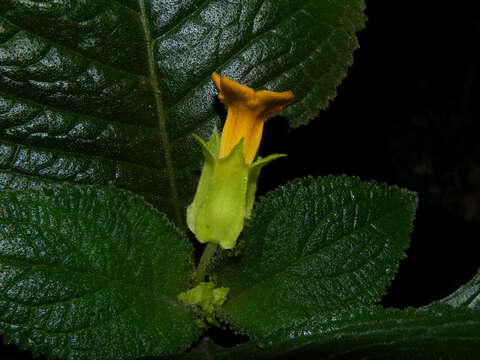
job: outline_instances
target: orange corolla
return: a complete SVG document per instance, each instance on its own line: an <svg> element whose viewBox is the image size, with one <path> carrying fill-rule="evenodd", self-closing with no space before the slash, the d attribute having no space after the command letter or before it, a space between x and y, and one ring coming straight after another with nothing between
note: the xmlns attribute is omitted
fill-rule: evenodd
<svg viewBox="0 0 480 360"><path fill-rule="evenodd" d="M221 77L216 73L212 73L212 79L218 91L218 97L227 106L227 117L220 140L215 128L208 143L196 136L202 148L205 159L201 175L193 201L187 209L187 223L190 229L201 243L215 243L226 249L233 249L244 225L244 219L249 218L253 207L258 177L263 166L276 159L286 155L280 154L273 154L254 162L260 143L265 119L269 114L278 113L293 99L292 91L276 92L262 90L257 92L226 77Z"/></svg>
<svg viewBox="0 0 480 360"><path fill-rule="evenodd" d="M262 135L265 117L273 113L280 113L283 108L294 99L292 91L276 92L266 90L256 91L249 87L240 84L226 77L220 77L215 71L212 75L212 79L218 91L218 97L224 104L227 108L227 118L222 132L219 153L219 158L226 157L238 142L243 138L243 151L245 162L250 165L254 160L259 147Z"/></svg>

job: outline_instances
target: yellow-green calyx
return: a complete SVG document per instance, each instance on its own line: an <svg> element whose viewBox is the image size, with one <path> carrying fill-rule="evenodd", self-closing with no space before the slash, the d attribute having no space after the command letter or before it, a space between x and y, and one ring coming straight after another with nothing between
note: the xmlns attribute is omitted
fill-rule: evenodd
<svg viewBox="0 0 480 360"><path fill-rule="evenodd" d="M212 79L219 93L219 98L226 104L228 111L227 118L221 138L215 128L207 144L200 138L195 136L202 147L205 160L197 190L193 201L187 210L187 223L190 229L201 243L215 243L226 249L233 249L244 225L244 219L249 217L253 207L258 177L263 166L277 158L286 156L282 154L274 154L254 162L263 130L263 124L265 117L272 113L277 113L294 98L290 91L279 93L264 90L256 92L250 88L214 73Z"/></svg>
<svg viewBox="0 0 480 360"><path fill-rule="evenodd" d="M214 288L214 284L211 282L203 282L193 288L178 295L178 301L183 304L194 305L199 309L209 323L217 325L215 318L216 309L226 301L229 289L224 287Z"/></svg>
<svg viewBox="0 0 480 360"><path fill-rule="evenodd" d="M244 225L244 219L249 217L253 207L258 177L263 166L277 158L286 156L282 154L274 154L262 159L261 158L252 164L247 164L244 159L242 146L243 139L236 145L227 157L218 158L219 145L219 136L215 128L207 145L200 137L196 137L202 147L205 160L196 193L193 202L187 209L187 223L190 229L201 243L213 242L225 249L233 249Z"/></svg>

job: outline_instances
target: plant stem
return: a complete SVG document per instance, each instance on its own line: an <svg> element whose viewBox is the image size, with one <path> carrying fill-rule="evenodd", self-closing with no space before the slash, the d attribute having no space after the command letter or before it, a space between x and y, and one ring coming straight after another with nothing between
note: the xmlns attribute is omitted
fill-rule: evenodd
<svg viewBox="0 0 480 360"><path fill-rule="evenodd" d="M194 280L194 284L196 285L200 283L205 281L206 271L206 269L217 249L218 245L214 243L208 243L205 248L200 259L196 272L196 275Z"/></svg>

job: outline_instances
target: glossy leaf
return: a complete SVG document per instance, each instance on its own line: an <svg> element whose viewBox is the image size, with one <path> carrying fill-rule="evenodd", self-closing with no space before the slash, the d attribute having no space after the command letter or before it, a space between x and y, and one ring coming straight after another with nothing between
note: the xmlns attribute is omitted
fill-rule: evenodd
<svg viewBox="0 0 480 360"><path fill-rule="evenodd" d="M478 272L471 281L461 287L455 292L446 298L441 301L454 307L467 307L476 310L480 310L480 272Z"/></svg>
<svg viewBox="0 0 480 360"><path fill-rule="evenodd" d="M326 177L297 180L267 195L256 208L254 220L245 228L239 257L228 258L211 272L218 285L231 288L229 299L224 306L225 318L235 328L257 338L266 336L277 329L287 326L296 320L342 308L355 308L363 304L371 304L378 300L396 273L399 261L405 255L417 202L416 194L407 191L370 182L363 182L356 178L338 177Z"/></svg>
<svg viewBox="0 0 480 360"><path fill-rule="evenodd" d="M137 196L111 188L81 187L70 185L43 191L0 192L0 331L4 336L4 340L55 358L78 359L130 359L138 357L176 353L186 348L197 337L192 314L176 302L177 295L185 289L192 270L192 250L186 239L159 213Z"/></svg>
<svg viewBox="0 0 480 360"><path fill-rule="evenodd" d="M306 360L339 359L392 360L429 359L434 360L477 359L480 355L480 312L462 308L454 309L446 305L436 304L428 310L407 309L403 311L390 309L375 308L341 312L318 316L297 323L290 328L280 330L261 340L231 348L223 348L213 345L179 357L174 359L205 359L207 350L209 360L244 360L291 359Z"/></svg>
<svg viewBox="0 0 480 360"><path fill-rule="evenodd" d="M158 208L166 212L179 224L183 223L184 209L193 196L201 164L201 152L191 133L207 138L223 112L209 75L215 70L249 86L279 91L291 89L296 94L295 102L283 113L294 127L305 122L328 104L352 60L352 54L357 45L355 33L364 26L364 0L251 0L245 1L201 0L83 0L33 1L1 0L0 5L0 188L20 189L37 188L46 183L61 182L114 185L143 195Z"/></svg>

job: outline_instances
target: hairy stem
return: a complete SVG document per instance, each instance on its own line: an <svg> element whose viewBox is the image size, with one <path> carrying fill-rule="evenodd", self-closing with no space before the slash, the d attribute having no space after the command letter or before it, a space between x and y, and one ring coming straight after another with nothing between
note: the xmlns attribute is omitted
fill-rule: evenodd
<svg viewBox="0 0 480 360"><path fill-rule="evenodd" d="M200 283L205 281L206 271L206 269L208 265L213 257L217 249L218 245L214 243L208 243L205 248L203 252L199 263L196 271L196 275L194 280L194 284L196 285Z"/></svg>

